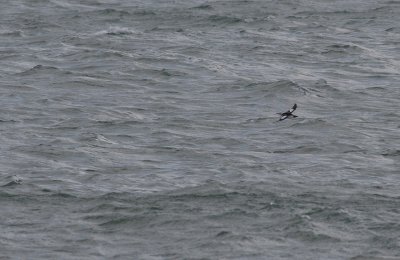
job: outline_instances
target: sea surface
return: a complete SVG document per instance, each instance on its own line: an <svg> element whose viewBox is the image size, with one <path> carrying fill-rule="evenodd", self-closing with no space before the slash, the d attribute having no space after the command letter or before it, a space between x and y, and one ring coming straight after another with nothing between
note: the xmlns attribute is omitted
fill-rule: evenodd
<svg viewBox="0 0 400 260"><path fill-rule="evenodd" d="M400 259L400 1L386 0L141 0L1 0L0 8L0 259L142 259L147 260L180 259L351 259ZM277 122L280 114L297 103L296 118Z"/></svg>

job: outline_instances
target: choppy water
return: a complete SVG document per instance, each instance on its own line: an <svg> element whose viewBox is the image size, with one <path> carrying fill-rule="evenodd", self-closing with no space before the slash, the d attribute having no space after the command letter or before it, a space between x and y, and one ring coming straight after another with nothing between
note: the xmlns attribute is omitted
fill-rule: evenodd
<svg viewBox="0 0 400 260"><path fill-rule="evenodd" d="M0 259L373 259L400 258L400 140L400 87L400 2L387 0L214 1L182 0L144 1L117 0L2 0L0 6L0 93L1 97L0 246ZM297 119L278 122L276 113L288 110L294 103L298 104Z"/></svg>

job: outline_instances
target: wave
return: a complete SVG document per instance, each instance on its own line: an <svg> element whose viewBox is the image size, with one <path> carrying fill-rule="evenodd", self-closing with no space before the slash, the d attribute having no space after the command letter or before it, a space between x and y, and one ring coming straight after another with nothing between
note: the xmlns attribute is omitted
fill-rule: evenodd
<svg viewBox="0 0 400 260"><path fill-rule="evenodd" d="M125 10L120 10L112 8L107 8L105 9L93 11L98 15L111 16L117 16L121 17L129 15L131 15L131 13Z"/></svg>
<svg viewBox="0 0 400 260"><path fill-rule="evenodd" d="M283 95L291 93L296 93L300 94L305 95L309 92L308 91L307 89L290 80L282 79L284 80L280 80L271 82L263 82L251 83L245 86L245 89L256 89L270 93L278 93Z"/></svg>
<svg viewBox="0 0 400 260"><path fill-rule="evenodd" d="M199 5L191 8L194 9L209 10L213 9L213 7L209 4L203 4Z"/></svg>
<svg viewBox="0 0 400 260"><path fill-rule="evenodd" d="M130 35L137 34L137 33L134 29L125 27L113 26L109 28L108 29L99 31L94 33L93 35L108 35L115 36Z"/></svg>
<svg viewBox="0 0 400 260"><path fill-rule="evenodd" d="M3 187L9 187L18 185L22 184L22 179L18 176L10 176L12 177L8 177L5 179L7 183L0 186Z"/></svg>
<svg viewBox="0 0 400 260"><path fill-rule="evenodd" d="M56 71L61 71L59 68L51 66L47 66L39 64L40 65L35 65L35 66L22 72L16 73L16 75L25 76L32 75L40 73L53 73Z"/></svg>
<svg viewBox="0 0 400 260"><path fill-rule="evenodd" d="M243 22L244 21L240 18L231 16L215 15L212 15L208 17L207 20L213 23L215 23L219 25L223 25L223 24L227 25L234 24L241 22Z"/></svg>

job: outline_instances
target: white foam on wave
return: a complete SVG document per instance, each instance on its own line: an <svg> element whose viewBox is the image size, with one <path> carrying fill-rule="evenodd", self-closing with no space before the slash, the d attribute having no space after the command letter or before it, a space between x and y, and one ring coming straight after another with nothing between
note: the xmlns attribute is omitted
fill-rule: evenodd
<svg viewBox="0 0 400 260"><path fill-rule="evenodd" d="M99 31L92 34L96 36L103 35L128 35L137 34L138 32L132 29L132 28L116 26L110 26L108 29Z"/></svg>

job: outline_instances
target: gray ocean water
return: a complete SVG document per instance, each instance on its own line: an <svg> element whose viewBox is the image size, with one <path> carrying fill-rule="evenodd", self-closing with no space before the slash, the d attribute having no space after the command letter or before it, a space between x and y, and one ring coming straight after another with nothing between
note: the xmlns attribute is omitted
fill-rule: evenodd
<svg viewBox="0 0 400 260"><path fill-rule="evenodd" d="M0 259L314 259L400 259L400 86L400 2L391 0L268 0L209 0L2 0L0 4L0 148ZM296 118L277 122L280 113L287 110L297 102Z"/></svg>

